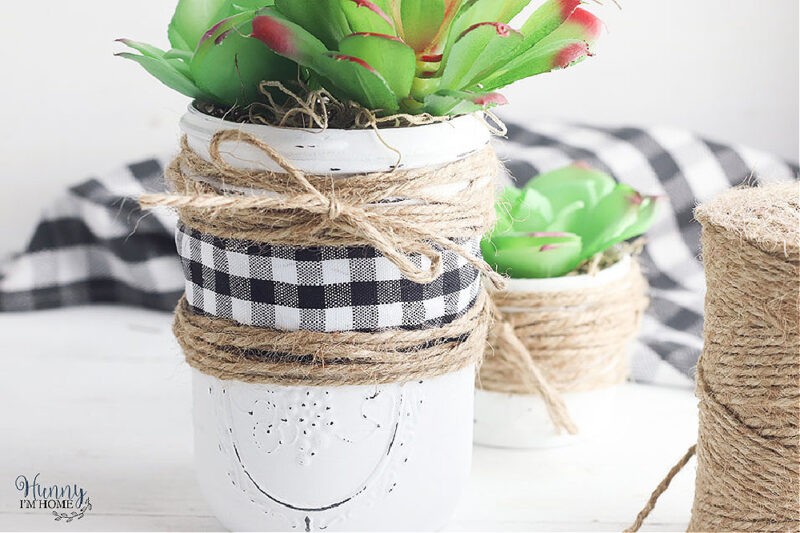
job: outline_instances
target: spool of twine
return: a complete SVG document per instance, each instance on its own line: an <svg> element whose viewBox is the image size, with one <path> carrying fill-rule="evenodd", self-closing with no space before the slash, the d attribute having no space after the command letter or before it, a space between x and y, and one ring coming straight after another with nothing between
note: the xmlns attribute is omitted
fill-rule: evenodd
<svg viewBox="0 0 800 533"><path fill-rule="evenodd" d="M500 292L493 295L499 318L490 331L490 349L480 370L477 386L486 391L519 394L533 394L542 396L555 427L573 434L579 430L569 416L561 394L609 387L623 382L628 376L628 345L639 329L642 314L647 306L646 283L637 262L633 259L629 272L622 279L595 288L554 292Z"/></svg>
<svg viewBox="0 0 800 533"><path fill-rule="evenodd" d="M442 275L442 250L454 251L499 287L504 282L488 265L457 242L483 235L494 223L494 181L499 163L490 146L458 161L440 167L349 176L343 179L304 174L264 142L242 131L230 130L215 133L209 145L210 162L191 150L184 136L181 154L170 164L165 174L174 192L142 196L139 201L144 208L165 207L176 208L184 225L217 237L299 246L373 246L395 265L406 278L417 283L430 283ZM239 324L222 318L197 314L183 298L177 308L173 330L191 366L211 376L248 382L287 385L351 385L402 382L449 373L479 362L483 355L490 316L486 294L482 294L472 308L455 321L438 328L411 331L395 329L373 332L344 331L331 333L275 330ZM277 163L285 172L239 169L227 163L222 156L222 144L229 142L252 145ZM457 183L464 188L455 197L438 193L431 187ZM428 258L429 262L411 260L414 254Z"/></svg>
<svg viewBox="0 0 800 533"><path fill-rule="evenodd" d="M698 460L694 502L688 531L800 531L800 185L793 183L733 190L697 208L694 215L703 227L702 241L707 290L705 307L704 348L696 372L696 394L699 399L699 426L697 442L660 485L629 531L636 531L677 472L695 452Z"/></svg>

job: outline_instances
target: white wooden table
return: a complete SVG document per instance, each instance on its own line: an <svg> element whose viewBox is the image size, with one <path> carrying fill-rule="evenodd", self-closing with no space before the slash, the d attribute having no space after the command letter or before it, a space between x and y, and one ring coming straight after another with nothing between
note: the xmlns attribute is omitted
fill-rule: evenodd
<svg viewBox="0 0 800 533"><path fill-rule="evenodd" d="M170 315L119 307L98 306L36 313L0 315L0 530L217 530L221 528L202 500L193 475L190 374L170 333ZM618 396L614 420L603 437L570 447L537 451L518 451L476 447L470 484L449 530L619 531L628 526L656 484L696 438L696 402L690 391L630 384ZM21 473L30 477L38 473L46 483L78 483L88 491L94 508L83 519L70 523L56 522L47 510L20 510L20 496L13 483ZM643 529L653 531L685 531L692 502L695 462L678 475Z"/></svg>

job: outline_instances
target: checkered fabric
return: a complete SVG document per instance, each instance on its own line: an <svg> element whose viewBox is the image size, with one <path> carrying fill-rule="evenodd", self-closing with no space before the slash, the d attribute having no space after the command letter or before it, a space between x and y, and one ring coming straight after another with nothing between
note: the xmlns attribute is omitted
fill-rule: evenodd
<svg viewBox="0 0 800 533"><path fill-rule="evenodd" d="M286 330L337 331L374 331L388 328L423 329L442 326L462 316L476 302L481 283L477 270L455 252L443 251L443 274L429 284L418 284L405 279L397 267L372 247L320 247L306 248L218 238L179 224L176 233L176 243L183 265L188 303L196 312L233 320L242 324ZM478 238L460 242L477 258L480 253ZM429 259L418 255L410 257L417 266L430 267Z"/></svg>

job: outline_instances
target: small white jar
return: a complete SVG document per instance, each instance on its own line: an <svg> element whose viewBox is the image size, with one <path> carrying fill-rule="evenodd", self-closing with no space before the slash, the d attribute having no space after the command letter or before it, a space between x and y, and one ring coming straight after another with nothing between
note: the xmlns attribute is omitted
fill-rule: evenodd
<svg viewBox="0 0 800 533"><path fill-rule="evenodd" d="M589 391L567 392L561 394L569 414L580 431L575 435L557 432L541 396L498 392L476 389L475 395L474 440L476 444L498 447L528 449L556 447L573 444L600 433L614 414L611 408L619 386L612 386ZM625 256L615 264L594 275L581 275L565 277L536 279L509 279L507 291L548 293L601 287L624 278L630 271L633 262L630 256ZM502 307L500 311L514 311Z"/></svg>
<svg viewBox="0 0 800 533"><path fill-rule="evenodd" d="M249 384L218 379L193 370L196 469L200 486L214 514L226 528L236 530L308 531L313 530L437 530L447 525L470 471L475 368L471 365L456 372L429 379L375 386L297 387ZM320 132L231 123L202 114L191 107L180 123L191 148L207 159L209 142L215 132L227 129L243 130L270 145L302 171L347 179L348 174L387 171L397 164L397 154L387 148L384 142L402 152L402 169L444 165L483 149L489 141L489 132L475 116L464 116L448 122L410 128L381 130L382 143L374 131L329 130ZM225 143L221 156L232 166L282 171L266 155L246 144ZM456 195L464 186L456 184L436 191Z"/></svg>

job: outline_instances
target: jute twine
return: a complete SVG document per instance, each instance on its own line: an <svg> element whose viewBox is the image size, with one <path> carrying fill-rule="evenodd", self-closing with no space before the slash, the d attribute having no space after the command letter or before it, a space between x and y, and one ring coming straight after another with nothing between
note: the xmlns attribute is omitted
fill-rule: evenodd
<svg viewBox="0 0 800 533"><path fill-rule="evenodd" d="M140 202L144 208L163 207L175 208L186 225L211 235L275 244L303 246L372 246L393 262L408 279L418 283L430 283L442 274L442 248L456 252L497 285L503 280L481 259L475 257L465 248L452 240L480 237L494 225L494 178L497 172L498 161L491 147L442 167L349 176L345 179L306 175L268 145L250 134L236 130L225 130L214 134L209 147L211 162L207 161L193 151L184 136L181 154L167 167L166 176L175 191L171 194L142 195ZM235 168L221 157L221 144L236 141L257 148L284 169L285 173ZM438 193L430 187L465 182L466 187L456 195ZM419 254L431 260L429 269L416 266L408 254ZM237 192L225 186L270 191L270 195Z"/></svg>
<svg viewBox="0 0 800 533"><path fill-rule="evenodd" d="M479 300L465 316L445 326L424 330L388 330L376 332L357 332L349 331L328 333L308 331L286 332L240 325L228 320L198 315L190 310L184 298L178 305L173 331L184 350L187 362L196 369L220 379L284 385L334 386L404 382L446 374L479 362L484 349L490 316L486 311L486 295L482 292Z"/></svg>
<svg viewBox="0 0 800 533"><path fill-rule="evenodd" d="M658 488L629 531L637 531L658 497L694 452L699 462L689 531L800 531L800 185L792 183L731 191L697 208L694 215L703 227L702 244L707 286L704 333L705 344L696 372L696 394L699 399L699 439Z"/></svg>
<svg viewBox="0 0 800 533"><path fill-rule="evenodd" d="M494 223L494 181L499 163L490 147L442 167L349 176L343 179L304 174L264 142L244 132L231 130L216 132L209 145L210 162L193 151L184 137L180 154L165 171L174 192L143 196L139 201L145 208L164 207L176 208L184 225L217 237L299 246L370 246L376 248L412 282L430 283L442 274L442 250L455 251L499 287L504 282L487 264L453 239L471 239L483 235ZM339 332L281 331L242 325L216 317L197 315L183 299L178 306L173 330L190 365L203 372L224 379L285 385L346 385L402 382L449 373L482 359L490 317L485 293L465 315L446 326L418 331ZM228 141L252 145L277 163L285 172L237 169L223 159L221 146ZM453 196L434 192L430 187L459 183L465 187ZM429 258L429 265L412 259L410 253Z"/></svg>
<svg viewBox="0 0 800 533"><path fill-rule="evenodd" d="M493 296L500 318L490 331L490 344L494 350L487 353L479 374L478 387L489 391L519 394L537 394L543 398L555 427L573 434L579 431L566 409L561 393L594 390L623 382L628 376L627 347L638 331L642 314L647 307L646 282L635 259L628 273L620 280L590 289L530 293L516 292L500 292Z"/></svg>

